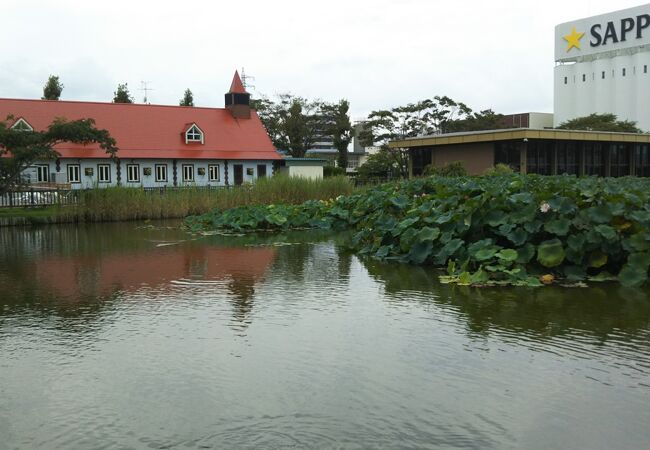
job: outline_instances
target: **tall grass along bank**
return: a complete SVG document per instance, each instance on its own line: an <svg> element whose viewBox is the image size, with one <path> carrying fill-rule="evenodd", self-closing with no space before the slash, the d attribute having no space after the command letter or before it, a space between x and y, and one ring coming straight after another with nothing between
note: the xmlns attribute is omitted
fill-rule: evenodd
<svg viewBox="0 0 650 450"><path fill-rule="evenodd" d="M519 285L536 286L557 282L577 284L586 281L617 280L628 287L646 283L650 264L650 181L642 178L588 178L506 174L497 176L445 178L433 177L384 185L330 201L309 201L299 205L248 206L186 218L186 227L196 232L218 229L240 231L263 229L284 230L295 228L351 228L357 230L349 245L361 254L380 259L436 266L448 270L442 281L465 285Z"/></svg>
<svg viewBox="0 0 650 450"><path fill-rule="evenodd" d="M333 177L325 179L315 180L282 176L275 176L259 179L256 183L239 187L210 189L187 187L158 190L147 190L136 188L115 187L78 191L77 205L67 206L52 206L43 210L48 214L38 214L39 220L31 222L40 223L85 221L92 222L117 221L148 219L182 218L192 214L201 214L215 209L223 210L239 206L269 204L276 203L299 204L312 199L327 199L352 193L353 187L346 177ZM29 209L13 209L10 215L14 217L32 217L38 208Z"/></svg>

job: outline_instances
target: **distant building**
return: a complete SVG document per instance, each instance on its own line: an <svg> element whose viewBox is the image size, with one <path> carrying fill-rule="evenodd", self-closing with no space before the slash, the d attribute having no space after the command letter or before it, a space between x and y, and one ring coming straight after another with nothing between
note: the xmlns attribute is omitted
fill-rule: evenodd
<svg viewBox="0 0 650 450"><path fill-rule="evenodd" d="M505 128L527 128L540 129L553 128L553 113L548 113L528 112L526 113L510 114L503 117L502 123Z"/></svg>
<svg viewBox="0 0 650 450"><path fill-rule="evenodd" d="M554 122L555 126L568 120L596 113L613 113L621 120L635 121L640 129L650 132L650 3L637 7L564 23L555 27L555 60L557 64L554 71Z"/></svg>
<svg viewBox="0 0 650 450"><path fill-rule="evenodd" d="M24 173L26 179L35 184L64 184L74 189L114 186L142 187L191 186L214 186L237 185L270 175L281 160L257 114L249 107L250 95L246 91L236 71L231 86L225 97L225 108L209 108L132 104L10 99L0 99L0 117L14 116L14 123L9 126L27 131L46 129L56 117L71 120L93 117L99 129L107 129L116 142L119 149L115 159L109 158L99 146L62 143L54 148L61 154L57 160L40 161Z"/></svg>

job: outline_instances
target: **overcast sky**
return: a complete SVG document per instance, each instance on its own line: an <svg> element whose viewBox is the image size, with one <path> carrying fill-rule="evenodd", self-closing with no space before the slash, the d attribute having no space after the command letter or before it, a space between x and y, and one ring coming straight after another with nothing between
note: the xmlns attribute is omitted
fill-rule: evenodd
<svg viewBox="0 0 650 450"><path fill-rule="evenodd" d="M534 111L552 112L554 26L562 22L643 4L638 1L585 0L563 1L518 0L462 1L407 0L247 1L71 1L2 0L0 19L0 97L40 98L45 81L50 74L59 75L65 87L61 99L74 100L110 101L118 83L126 82L138 102L142 102L141 80L150 81L149 102L159 104L177 104L188 86L193 92L196 106L221 107L235 69L243 68L255 77L253 95L289 92L306 97L334 101L344 97L350 101L353 118L361 118L372 110L388 108L439 95L447 95L477 110L489 108L502 113Z"/></svg>

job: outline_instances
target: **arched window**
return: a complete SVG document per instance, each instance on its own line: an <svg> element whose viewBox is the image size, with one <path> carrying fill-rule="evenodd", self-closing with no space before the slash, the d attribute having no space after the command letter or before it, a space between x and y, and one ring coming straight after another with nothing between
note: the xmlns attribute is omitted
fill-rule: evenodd
<svg viewBox="0 0 650 450"><path fill-rule="evenodd" d="M197 142L204 143L204 134L196 124L192 124L185 133L185 143Z"/></svg>

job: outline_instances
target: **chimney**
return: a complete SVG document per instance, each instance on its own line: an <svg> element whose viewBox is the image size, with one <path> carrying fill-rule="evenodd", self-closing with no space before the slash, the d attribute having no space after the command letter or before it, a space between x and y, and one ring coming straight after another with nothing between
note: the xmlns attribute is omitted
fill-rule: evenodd
<svg viewBox="0 0 650 450"><path fill-rule="evenodd" d="M225 107L229 109L234 118L239 119L250 119L250 94L246 92L238 72L236 70L231 84L229 92L225 94Z"/></svg>

